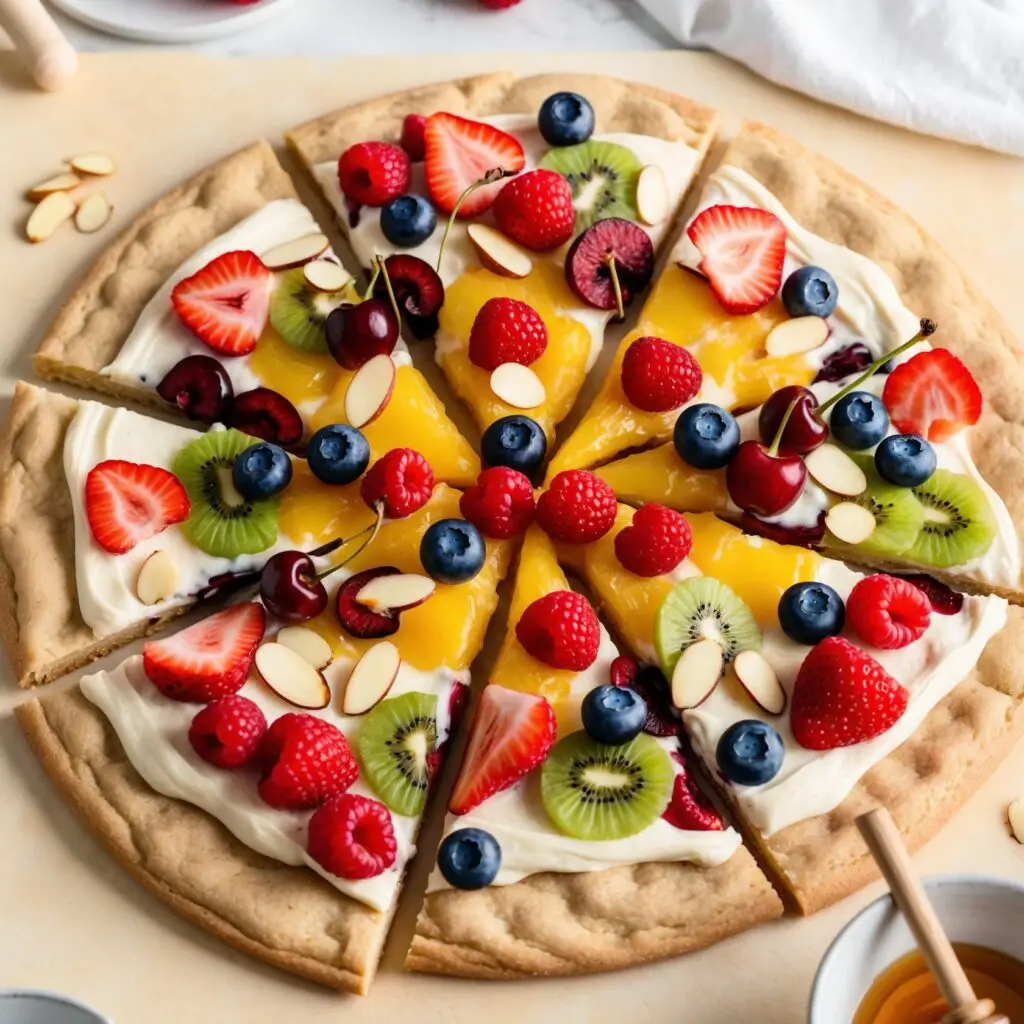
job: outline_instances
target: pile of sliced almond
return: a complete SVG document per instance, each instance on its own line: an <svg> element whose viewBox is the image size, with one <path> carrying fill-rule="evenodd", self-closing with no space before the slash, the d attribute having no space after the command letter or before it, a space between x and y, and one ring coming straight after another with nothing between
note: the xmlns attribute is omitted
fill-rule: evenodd
<svg viewBox="0 0 1024 1024"><path fill-rule="evenodd" d="M706 638L694 642L683 650L670 678L672 703L681 710L692 710L708 699L718 686L725 669L725 654L720 644L714 639ZM759 708L772 715L780 715L785 709L787 701L786 694L773 668L759 651L751 649L739 652L732 662L732 671L743 689Z"/></svg>
<svg viewBox="0 0 1024 1024"><path fill-rule="evenodd" d="M26 237L33 243L43 242L51 237L62 224L73 219L78 230L84 233L92 233L101 229L110 219L113 209L104 193L97 191L81 197L73 194L91 179L105 178L114 174L116 169L113 159L103 153L93 152L70 158L64 171L30 188L25 195L29 200L37 204L26 222Z"/></svg>

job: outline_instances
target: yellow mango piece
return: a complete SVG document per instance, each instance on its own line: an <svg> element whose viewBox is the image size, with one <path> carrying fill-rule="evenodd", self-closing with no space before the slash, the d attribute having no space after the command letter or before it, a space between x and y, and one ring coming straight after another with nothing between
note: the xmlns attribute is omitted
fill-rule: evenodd
<svg viewBox="0 0 1024 1024"><path fill-rule="evenodd" d="M595 470L596 475L607 482L620 500L636 505L655 502L680 510L695 512L724 510L728 503L724 470L699 470L684 463L671 442L645 451L618 459Z"/></svg>

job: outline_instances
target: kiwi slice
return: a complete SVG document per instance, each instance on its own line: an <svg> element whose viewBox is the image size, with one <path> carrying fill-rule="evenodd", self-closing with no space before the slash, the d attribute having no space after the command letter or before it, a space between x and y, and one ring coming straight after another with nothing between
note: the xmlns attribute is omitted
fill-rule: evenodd
<svg viewBox="0 0 1024 1024"><path fill-rule="evenodd" d="M617 217L635 221L639 218L635 203L638 178L643 166L637 156L626 147L611 142L589 141L576 145L551 149L542 159L539 166L560 173L571 186L576 213L575 230L578 235L601 219Z"/></svg>
<svg viewBox="0 0 1024 1024"><path fill-rule="evenodd" d="M542 764L540 786L543 805L549 817L560 831L572 837L591 841L620 839L640 833L661 815L669 801L674 779L674 772L669 756L654 738L642 733L626 744L615 746L603 745L581 731L570 734L556 744Z"/></svg>
<svg viewBox="0 0 1024 1024"><path fill-rule="evenodd" d="M988 550L997 534L998 528L989 500L977 482L967 475L939 469L926 481L911 491L923 508L923 524L913 544L906 553L908 559L925 565L945 568L962 565L982 555Z"/></svg>
<svg viewBox="0 0 1024 1024"><path fill-rule="evenodd" d="M870 537L855 547L857 551L884 557L905 553L916 540L924 522L924 510L909 489L892 484L882 479L875 469L873 455L853 452L846 452L865 472L868 483L866 490L857 497L845 499L868 509L875 518L876 526ZM832 547L850 547L836 543L833 538Z"/></svg>
<svg viewBox="0 0 1024 1024"><path fill-rule="evenodd" d="M315 290L308 285L302 267L283 274L272 294L270 305L270 320L273 327L286 342L296 348L313 354L328 353L328 348L325 331L326 320L331 311L342 303L344 292L328 294Z"/></svg>
<svg viewBox="0 0 1024 1024"><path fill-rule="evenodd" d="M682 651L698 640L711 639L721 645L727 663L743 650L760 648L762 639L761 632L749 608L727 585L711 577L693 577L680 583L663 599L656 616L654 635L655 647L665 675L670 677Z"/></svg>
<svg viewBox="0 0 1024 1024"><path fill-rule="evenodd" d="M384 803L395 813L407 816L418 816L425 808L430 778L428 756L437 746L436 697L422 692L411 692L382 701L367 714L356 737L356 752L368 783Z"/></svg>
<svg viewBox="0 0 1024 1024"><path fill-rule="evenodd" d="M239 431L215 429L188 444L175 455L171 469L185 487L191 503L191 512L182 527L194 546L211 555L229 558L261 552L273 545L278 535L278 498L249 500L239 493L233 484L232 469L236 457L258 440Z"/></svg>

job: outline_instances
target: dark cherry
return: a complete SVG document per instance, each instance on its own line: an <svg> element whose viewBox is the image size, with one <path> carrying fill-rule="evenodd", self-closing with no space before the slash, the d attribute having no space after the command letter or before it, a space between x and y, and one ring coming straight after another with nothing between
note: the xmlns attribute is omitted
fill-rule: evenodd
<svg viewBox="0 0 1024 1024"><path fill-rule="evenodd" d="M374 297L355 305L337 308L330 313L325 324L325 331L328 347L335 360L347 370L356 370L376 355L392 353L397 343L399 335L399 326L388 302Z"/></svg>
<svg viewBox="0 0 1024 1024"><path fill-rule="evenodd" d="M828 439L830 427L815 414L819 404L817 396L806 387L791 385L783 388L773 393L761 408L758 420L759 434L764 444L769 444L774 437L791 403L796 402L779 447L780 452L787 454L805 454L819 447Z"/></svg>
<svg viewBox="0 0 1024 1024"><path fill-rule="evenodd" d="M619 218L608 218L597 222L579 236L569 250L565 263L566 279L573 292L586 303L594 308L611 311L617 309L617 302L610 265L614 263L624 304L649 285L654 269L654 252L651 240L646 231L631 221Z"/></svg>
<svg viewBox="0 0 1024 1024"><path fill-rule="evenodd" d="M763 537L781 544L793 546L814 547L820 544L825 534L825 512L820 513L816 526L812 527L804 526L787 527L777 523L768 523L745 511L740 520L740 525L744 532Z"/></svg>
<svg viewBox="0 0 1024 1024"><path fill-rule="evenodd" d="M182 359L170 370L157 386L156 390L163 399L175 406L189 418L208 423L223 422L229 418L234 396L233 387L228 373L219 361L212 357L204 355L192 355Z"/></svg>
<svg viewBox="0 0 1024 1024"><path fill-rule="evenodd" d="M902 577L925 593L931 604L932 610L939 614L946 615L955 615L962 610L964 599L963 594L954 591L936 579L926 574L909 574Z"/></svg>
<svg viewBox="0 0 1024 1024"><path fill-rule="evenodd" d="M656 666L644 666L629 686L643 698L647 709L647 717L642 731L657 737L666 737L680 734L681 722L672 715L669 686L662 672Z"/></svg>
<svg viewBox="0 0 1024 1024"><path fill-rule="evenodd" d="M346 579L337 590L336 599L336 613L343 628L356 639L378 639L390 636L398 631L400 624L399 615L379 614L357 603L356 597L361 589L369 582L377 577L397 574L401 571L394 567L379 567L362 571Z"/></svg>
<svg viewBox="0 0 1024 1024"><path fill-rule="evenodd" d="M231 426L245 433L288 448L300 443L303 435L303 423L297 410L285 397L268 388L260 387L237 395L229 421Z"/></svg>
<svg viewBox="0 0 1024 1024"><path fill-rule="evenodd" d="M726 486L732 500L741 510L765 517L777 515L792 505L802 492L807 476L806 464L799 455L773 454L770 448L756 441L747 441L741 444L726 470Z"/></svg>
<svg viewBox="0 0 1024 1024"><path fill-rule="evenodd" d="M854 342L848 346L829 355L814 379L814 383L823 382L836 382L865 369L874 362L874 357L868 347L861 342Z"/></svg>
<svg viewBox="0 0 1024 1024"><path fill-rule="evenodd" d="M271 616L286 622L304 622L316 617L326 608L328 600L326 588L318 578L313 561L308 554L298 551L285 551L272 556L265 565L260 576L260 597Z"/></svg>
<svg viewBox="0 0 1024 1024"><path fill-rule="evenodd" d="M413 336L419 340L429 339L436 334L439 324L438 315L445 299L445 289L440 277L431 265L419 257L409 254L396 254L386 258L385 267L400 310ZM386 283L382 275L375 284L374 293L376 298L390 302Z"/></svg>

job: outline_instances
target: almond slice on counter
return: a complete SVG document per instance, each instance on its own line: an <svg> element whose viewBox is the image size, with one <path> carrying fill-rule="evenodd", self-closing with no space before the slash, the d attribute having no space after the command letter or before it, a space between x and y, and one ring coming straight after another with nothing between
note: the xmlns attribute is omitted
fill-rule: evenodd
<svg viewBox="0 0 1024 1024"><path fill-rule="evenodd" d="M840 541L853 545L859 544L870 537L875 530L876 522L870 511L863 507L850 502L840 502L827 511L825 521L826 528Z"/></svg>
<svg viewBox="0 0 1024 1024"><path fill-rule="evenodd" d="M1024 799L1018 798L1011 802L1008 808L1008 821L1014 838L1019 843L1024 844Z"/></svg>
<svg viewBox="0 0 1024 1024"><path fill-rule="evenodd" d="M50 238L59 227L74 216L77 208L75 203L65 191L49 193L35 208L26 223L26 236L33 243L42 242Z"/></svg>
<svg viewBox="0 0 1024 1024"><path fill-rule="evenodd" d="M346 391L344 405L346 417L350 425L358 429L373 421L383 412L391 398L395 386L397 371L390 354L382 353L371 358L354 374Z"/></svg>
<svg viewBox="0 0 1024 1024"><path fill-rule="evenodd" d="M833 444L825 443L807 454L804 461L808 472L814 480L826 489L840 495L853 497L862 494L867 487L867 479L865 473L848 454Z"/></svg>
<svg viewBox="0 0 1024 1024"><path fill-rule="evenodd" d="M718 685L724 666L724 654L720 645L713 640L703 639L692 644L683 651L672 673L671 684L672 703L679 709L686 710L697 707L707 699Z"/></svg>
<svg viewBox="0 0 1024 1024"><path fill-rule="evenodd" d="M115 162L110 156L97 152L92 152L73 157L68 162L71 169L82 174L99 177L106 177L114 174L116 170Z"/></svg>
<svg viewBox="0 0 1024 1024"><path fill-rule="evenodd" d="M319 257L327 250L329 243L327 236L321 233L313 233L274 247L260 258L267 268L273 270L284 270L301 266Z"/></svg>
<svg viewBox="0 0 1024 1024"><path fill-rule="evenodd" d="M382 641L367 650L355 665L347 682L342 704L342 713L348 715L361 715L367 713L386 696L398 675L401 665L401 657L397 647L388 641Z"/></svg>
<svg viewBox="0 0 1024 1024"><path fill-rule="evenodd" d="M78 207L75 216L75 226L81 233L92 233L101 229L109 220L113 212L111 205L105 196L99 192L85 198Z"/></svg>
<svg viewBox="0 0 1024 1024"><path fill-rule="evenodd" d="M815 316L804 316L782 321L771 330L765 341L765 348L768 355L773 357L800 354L819 348L828 338L830 331L828 324L823 318Z"/></svg>
<svg viewBox="0 0 1024 1024"><path fill-rule="evenodd" d="M151 553L141 567L136 582L136 595L141 603L148 606L155 605L173 596L177 589L179 580L179 572L177 564L167 551L160 549Z"/></svg>
<svg viewBox="0 0 1024 1024"><path fill-rule="evenodd" d="M379 614L395 613L415 607L423 603L433 595L436 589L436 582L429 577L417 574L396 574L376 577L365 584L354 597L357 603Z"/></svg>
<svg viewBox="0 0 1024 1024"><path fill-rule="evenodd" d="M648 165L643 168L638 176L636 190L636 206L640 220L651 227L665 221L669 211L668 185L663 171L657 165Z"/></svg>
<svg viewBox="0 0 1024 1024"><path fill-rule="evenodd" d="M315 668L321 670L327 667L333 660L333 652L327 640L314 630L304 626L296 625L283 627L274 638L275 642L288 648L301 657Z"/></svg>
<svg viewBox="0 0 1024 1024"><path fill-rule="evenodd" d="M773 668L758 650L745 650L736 655L733 664L735 675L746 693L760 708L772 715L781 715L785 709L787 701L786 694Z"/></svg>
<svg viewBox="0 0 1024 1024"><path fill-rule="evenodd" d="M320 710L330 703L331 694L329 686L322 673L300 654L282 643L269 642L261 645L256 652L254 662L259 675L275 694L291 705L306 710Z"/></svg>
<svg viewBox="0 0 1024 1024"><path fill-rule="evenodd" d="M522 364L511 362L499 366L491 373L490 384L492 392L507 405L520 409L532 409L542 405L546 398L546 390L543 383L533 370Z"/></svg>
<svg viewBox="0 0 1024 1024"><path fill-rule="evenodd" d="M499 231L487 225L474 222L467 227L467 234L474 247L482 265L493 273L517 279L525 278L532 271L533 261L527 252Z"/></svg>
<svg viewBox="0 0 1024 1024"><path fill-rule="evenodd" d="M81 179L75 173L64 173L48 179L31 188L26 193L26 197L33 202L38 202L51 193L71 191L81 185Z"/></svg>
<svg viewBox="0 0 1024 1024"><path fill-rule="evenodd" d="M304 278L307 284L316 291L327 293L337 293L344 289L351 279L351 275L341 266L334 261L318 258L304 265L303 270Z"/></svg>

